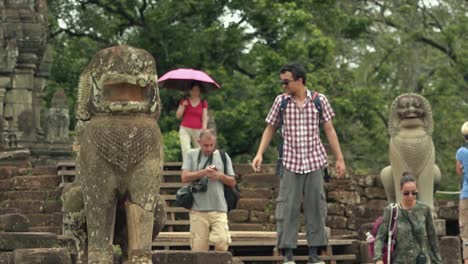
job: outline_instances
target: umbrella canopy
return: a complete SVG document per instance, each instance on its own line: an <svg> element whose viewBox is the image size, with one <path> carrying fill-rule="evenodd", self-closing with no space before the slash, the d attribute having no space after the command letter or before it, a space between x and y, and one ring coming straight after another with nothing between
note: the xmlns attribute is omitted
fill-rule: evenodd
<svg viewBox="0 0 468 264"><path fill-rule="evenodd" d="M184 68L180 68L168 72L161 77L158 81L158 85L164 88L168 88L180 90L185 91L190 91L192 86L193 81L198 81L200 84L202 92L207 92L211 90L216 90L220 88L220 85L215 82L209 75L202 71L198 70Z"/></svg>

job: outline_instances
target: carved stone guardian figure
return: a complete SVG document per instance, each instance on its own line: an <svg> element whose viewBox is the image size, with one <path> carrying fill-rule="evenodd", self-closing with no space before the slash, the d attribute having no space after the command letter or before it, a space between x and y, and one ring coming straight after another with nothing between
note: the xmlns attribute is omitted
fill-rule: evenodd
<svg viewBox="0 0 468 264"><path fill-rule="evenodd" d="M137 264L151 264L151 248L155 208L159 200L159 191L163 165L162 138L157 121L160 110L160 102L157 84L155 61L147 51L127 46L116 46L99 51L92 59L80 76L79 90L76 114L77 118L79 151L77 162L77 178L82 188L87 222L88 263L97 264L114 264L112 245L116 220L116 211L123 210L126 216L123 220L127 231L125 242L127 250L128 263Z"/></svg>
<svg viewBox="0 0 468 264"><path fill-rule="evenodd" d="M434 208L433 198L434 192L434 186L440 182L441 174L437 165L435 165L435 152L432 138L433 126L432 113L431 108L428 102L423 96L416 94L409 93L398 96L393 102L390 109L388 131L390 136L389 151L390 166L385 167L381 172L380 176L385 189L388 202L400 202L402 199L400 190L400 181L401 177L404 172L410 172L416 177L419 192L417 199L425 203Z"/></svg>
<svg viewBox="0 0 468 264"><path fill-rule="evenodd" d="M67 99L63 89L58 89L54 94L52 99L51 106L48 110L46 126L47 132L46 137L48 142L67 142L69 139L69 129L68 129L70 117L69 116Z"/></svg>

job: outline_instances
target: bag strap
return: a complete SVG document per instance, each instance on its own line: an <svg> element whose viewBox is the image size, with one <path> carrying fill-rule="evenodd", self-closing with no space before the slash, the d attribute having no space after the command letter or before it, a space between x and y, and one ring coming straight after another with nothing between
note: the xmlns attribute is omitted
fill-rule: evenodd
<svg viewBox="0 0 468 264"><path fill-rule="evenodd" d="M390 212L389 224L388 228L387 241L387 249L390 250L392 242L393 243L394 243L393 239L395 235L397 226L398 212L398 205L394 203L393 202L390 206L391 211ZM391 258L391 254L389 252L387 255L387 263L392 263L390 262Z"/></svg>
<svg viewBox="0 0 468 264"><path fill-rule="evenodd" d="M221 150L218 150L220 154L223 165L224 170L224 174L227 175L226 172L227 174L227 167L226 165L227 161L226 152L224 150L220 149Z"/></svg>
<svg viewBox="0 0 468 264"><path fill-rule="evenodd" d="M278 159L281 160L282 160L283 156L283 144L282 129L284 122L284 113L285 109L291 98L290 97L286 97L281 100L279 111L279 123L278 132L280 135L281 139L279 144L278 145Z"/></svg>
<svg viewBox="0 0 468 264"><path fill-rule="evenodd" d="M203 167L201 167L203 168L201 169L206 168L207 165L212 163L213 157L213 152L208 158ZM200 164L202 151L201 150L200 148L199 151L197 159L197 170L199 165Z"/></svg>
<svg viewBox="0 0 468 264"><path fill-rule="evenodd" d="M314 101L314 106L315 106L319 113L319 118L320 126L323 122L323 117L322 115L323 111L323 107L320 98L319 93L316 91L314 91L314 93L312 97L313 103Z"/></svg>

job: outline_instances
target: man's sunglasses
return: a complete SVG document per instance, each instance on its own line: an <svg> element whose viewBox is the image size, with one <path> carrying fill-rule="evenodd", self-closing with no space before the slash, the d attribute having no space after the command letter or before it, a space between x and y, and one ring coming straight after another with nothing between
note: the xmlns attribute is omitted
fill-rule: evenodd
<svg viewBox="0 0 468 264"><path fill-rule="evenodd" d="M408 192L410 191L407 191L403 192L404 197L405 196L410 196L408 195L412 194L412 196L417 196L418 194L418 192L416 191Z"/></svg>
<svg viewBox="0 0 468 264"><path fill-rule="evenodd" d="M294 81L296 80L290 80L286 79L284 80L280 80L280 84L284 86L288 86L290 82Z"/></svg>

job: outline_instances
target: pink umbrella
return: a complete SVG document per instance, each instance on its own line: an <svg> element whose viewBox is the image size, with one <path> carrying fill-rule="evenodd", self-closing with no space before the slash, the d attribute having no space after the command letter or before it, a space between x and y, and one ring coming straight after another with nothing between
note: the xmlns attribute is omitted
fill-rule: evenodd
<svg viewBox="0 0 468 264"><path fill-rule="evenodd" d="M209 75L202 71L191 69L184 68L180 68L168 72L161 77L158 81L158 85L162 87L175 89L184 91L188 91L191 89L193 81L198 81L201 86L202 91L205 92L221 88Z"/></svg>

